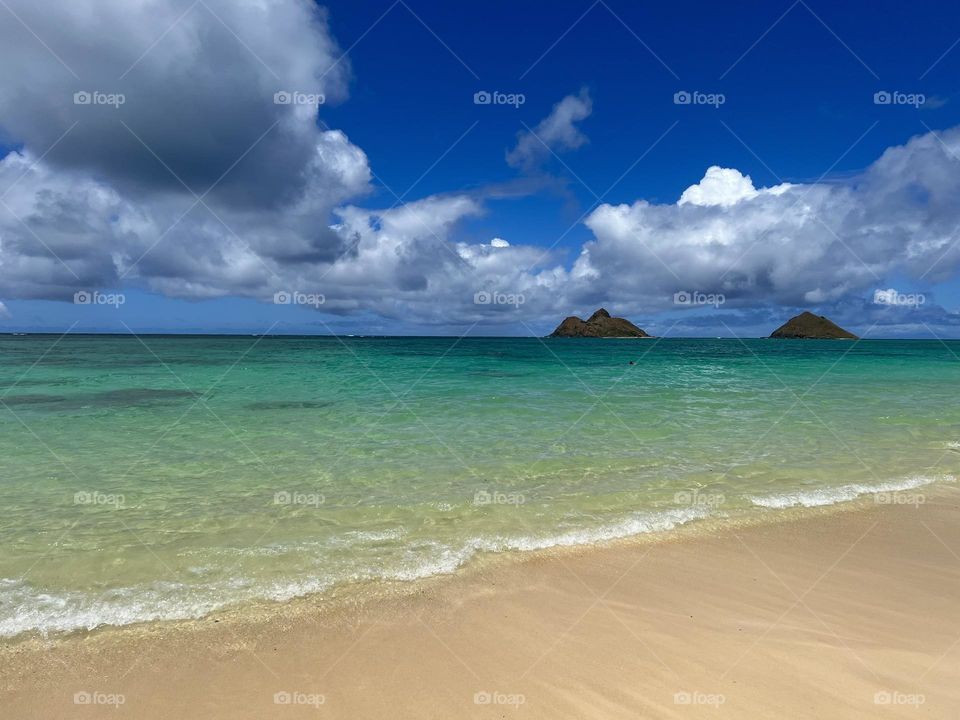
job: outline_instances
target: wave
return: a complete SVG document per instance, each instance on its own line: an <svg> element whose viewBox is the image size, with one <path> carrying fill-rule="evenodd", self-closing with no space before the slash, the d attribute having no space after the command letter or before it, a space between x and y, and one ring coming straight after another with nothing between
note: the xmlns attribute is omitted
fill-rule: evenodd
<svg viewBox="0 0 960 720"><path fill-rule="evenodd" d="M817 488L764 496L747 496L753 505L773 509L784 509L794 507L821 507L849 501L865 495L909 490L934 483L954 480L953 476L914 476L902 480L883 482L873 485L851 484L830 488Z"/></svg>
<svg viewBox="0 0 960 720"><path fill-rule="evenodd" d="M29 632L52 633L94 629L103 626L120 626L149 621L197 619L230 605L245 601L266 599L282 602L299 596L322 592L331 586L331 582L317 579L285 583L274 583L258 587L251 581L240 579L218 584L194 584L174 582L159 582L144 586L117 588L95 595L78 591L52 593L35 587L19 579L0 578L0 607L5 608L0 620L0 637L12 637Z"/></svg>
<svg viewBox="0 0 960 720"><path fill-rule="evenodd" d="M453 572L479 553L518 552L528 552L553 548L589 545L650 533L665 532L695 520L706 518L710 514L702 508L681 508L660 511L638 512L615 522L595 528L576 529L553 535L525 536L500 536L471 540L457 549L433 543L437 551L433 557L423 558L406 567L385 574L383 579L404 580L414 580L435 575L448 574Z"/></svg>
<svg viewBox="0 0 960 720"><path fill-rule="evenodd" d="M604 542L641 534L667 531L691 521L706 517L709 513L699 508L684 508L652 512L637 512L610 524L588 529L574 529L551 535L499 536L473 539L454 547L431 540L406 548L407 558L392 568L359 570L348 577L259 582L248 578L202 583L162 582L113 589L97 594L74 591L53 592L34 587L21 579L0 578L0 637L13 637L33 631L44 635L153 621L199 619L219 610L245 602L263 600L281 602L326 591L339 582L381 580L411 581L454 572L480 552L531 551ZM399 539L402 531L368 533L367 540Z"/></svg>

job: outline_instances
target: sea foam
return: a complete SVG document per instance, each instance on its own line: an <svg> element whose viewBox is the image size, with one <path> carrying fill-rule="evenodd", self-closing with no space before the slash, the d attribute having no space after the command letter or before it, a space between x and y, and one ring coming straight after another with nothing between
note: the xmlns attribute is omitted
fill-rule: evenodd
<svg viewBox="0 0 960 720"><path fill-rule="evenodd" d="M937 482L951 482L955 479L951 476L914 476L904 479L879 483L874 485L851 484L830 488L813 488L763 496L748 496L749 500L756 506L774 509L782 509L794 507L813 507L826 506L849 501L865 495L909 490Z"/></svg>
<svg viewBox="0 0 960 720"><path fill-rule="evenodd" d="M604 542L641 534L666 531L708 515L703 508L681 508L659 511L637 512L605 525L550 534L499 536L472 539L454 546L432 541L408 549L407 559L393 567L359 569L348 578L306 578L265 582L242 578L221 582L194 583L160 582L144 585L118 588L96 594L73 591L53 593L33 586L21 579L0 578L0 637L12 637L32 631L43 634L95 629L104 626L120 626L149 621L198 619L218 610L248 601L266 600L282 602L298 597L324 592L338 582L380 580L412 581L432 576L451 574L480 552L531 551ZM396 539L404 534L399 531L367 533L370 540Z"/></svg>
<svg viewBox="0 0 960 720"><path fill-rule="evenodd" d="M0 637L13 637L30 631L43 634L94 629L103 626L120 626L149 621L197 619L230 605L249 600L272 600L281 602L300 596L322 592L331 586L331 581L322 579L309 579L287 582L276 582L259 585L242 578L219 584L153 583L148 586L122 587L96 594L73 591L52 593L36 588L19 579L0 578Z"/></svg>

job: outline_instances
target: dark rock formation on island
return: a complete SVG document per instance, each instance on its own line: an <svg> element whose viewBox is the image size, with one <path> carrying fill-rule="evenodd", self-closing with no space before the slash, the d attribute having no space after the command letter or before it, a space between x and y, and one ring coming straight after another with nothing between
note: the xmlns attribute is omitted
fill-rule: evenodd
<svg viewBox="0 0 960 720"><path fill-rule="evenodd" d="M769 337L783 339L858 339L857 336L843 329L825 317L815 315L807 310L789 320L773 332Z"/></svg>
<svg viewBox="0 0 960 720"><path fill-rule="evenodd" d="M609 338L645 338L652 337L643 330L624 318L611 317L605 309L601 308L594 312L586 322L578 317L572 316L565 318L549 337L586 337Z"/></svg>

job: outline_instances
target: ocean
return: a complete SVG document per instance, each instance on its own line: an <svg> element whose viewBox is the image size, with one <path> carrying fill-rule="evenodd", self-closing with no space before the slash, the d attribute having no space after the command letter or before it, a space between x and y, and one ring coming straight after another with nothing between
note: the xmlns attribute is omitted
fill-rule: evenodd
<svg viewBox="0 0 960 720"><path fill-rule="evenodd" d="M824 506L872 496L879 502L921 502L925 485L953 481L960 465L960 341L628 340L505 338L388 338L27 335L0 338L0 637L58 633L155 620L195 618L248 603L284 600L362 583L405 581L454 572L480 555L589 544L674 528L703 520L776 513L788 508Z"/></svg>

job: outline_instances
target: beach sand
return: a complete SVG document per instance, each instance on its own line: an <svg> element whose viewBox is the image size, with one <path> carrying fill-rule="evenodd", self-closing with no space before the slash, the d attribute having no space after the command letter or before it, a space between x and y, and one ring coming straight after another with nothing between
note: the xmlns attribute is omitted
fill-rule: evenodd
<svg viewBox="0 0 960 720"><path fill-rule="evenodd" d="M322 598L304 600L262 617L220 615L201 621L98 631L49 642L24 640L0 649L0 714L5 718L413 718L960 718L960 491L946 487L918 506L859 503L858 507L758 525L736 525L708 535L696 529L604 547L559 551L488 563L456 576L419 583L415 592L328 609Z"/></svg>

